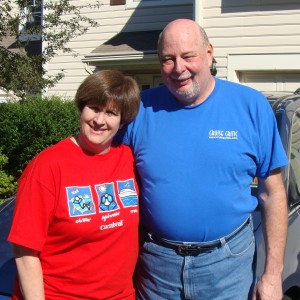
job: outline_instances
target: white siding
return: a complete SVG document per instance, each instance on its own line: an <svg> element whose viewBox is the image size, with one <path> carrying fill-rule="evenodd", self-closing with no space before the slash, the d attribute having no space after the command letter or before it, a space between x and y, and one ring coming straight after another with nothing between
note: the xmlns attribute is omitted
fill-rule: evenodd
<svg viewBox="0 0 300 300"><path fill-rule="evenodd" d="M6 91L2 88L0 86L0 103L3 102L4 102L8 99L8 95Z"/></svg>
<svg viewBox="0 0 300 300"><path fill-rule="evenodd" d="M211 42L214 46L215 53L215 57L217 61L218 77L227 78L228 56L236 54L245 54L245 60L248 54L283 54L287 55L300 53L300 2L297 0L288 0L284 1L276 0L267 0L263 1L257 0L246 0L242 1L228 0L204 0L202 4L203 9L201 19L202 25L206 30ZM288 65L286 69L290 69Z"/></svg>
<svg viewBox="0 0 300 300"><path fill-rule="evenodd" d="M110 6L109 0L101 1L102 5L98 10L87 11L86 15L98 21L99 27L90 29L87 33L82 36L77 38L70 42L70 47L79 54L75 57L68 53L64 54L62 53L53 59L46 67L52 75L63 69L65 73L65 77L54 87L47 94L53 94L65 97L73 97L78 86L88 74L81 60L86 55L121 31L133 31L154 30L161 29L170 21L177 18L192 18L192 4L185 5L161 6L154 7L144 6L138 6L135 8L129 8L124 5Z"/></svg>
<svg viewBox="0 0 300 300"><path fill-rule="evenodd" d="M231 0L199 0L201 9L200 16L201 24L205 29L214 47L217 63L218 77L226 79L233 79L229 72L233 70L228 64L231 57L244 55L243 62L254 55L260 55L260 57L271 54L282 55L283 59L287 61L286 68L279 74L286 74L288 79L289 75L288 71L293 69L293 55L300 54L300 0L294 0L245 0L241 1ZM90 53L97 47L116 35L121 31L137 31L162 29L170 21L177 18L193 18L193 8L192 4L180 5L147 6L139 5L135 7L123 5L110 6L109 0L104 0L99 10L86 10L86 14L99 22L99 27L90 29L85 35L75 39L69 44L79 55L75 57L71 54L61 54L54 58L47 67L52 75L62 69L65 70L65 78L58 83L49 93L68 97L73 97L79 84L88 74L81 59ZM257 71L273 71L265 68L263 59L254 60L251 69L240 70L236 68L236 73L233 77L245 82L251 80L245 75ZM267 78L273 78L270 74L265 73ZM261 75L256 72L258 81ZM276 63L273 69L277 68Z"/></svg>

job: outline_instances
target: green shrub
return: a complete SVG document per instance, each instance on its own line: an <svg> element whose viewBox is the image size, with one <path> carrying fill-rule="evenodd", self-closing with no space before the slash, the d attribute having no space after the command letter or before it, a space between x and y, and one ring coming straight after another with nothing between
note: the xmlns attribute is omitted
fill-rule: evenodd
<svg viewBox="0 0 300 300"><path fill-rule="evenodd" d="M3 169L3 168L8 162L8 157L1 153L1 149L2 150L0 147L0 204L11 195L15 192L16 187L16 183L13 176L6 174L6 173Z"/></svg>
<svg viewBox="0 0 300 300"><path fill-rule="evenodd" d="M8 163L6 164L5 171L17 180L27 164L34 156L44 149L54 144L60 140L65 138L78 132L79 128L79 114L73 101L66 101L55 97L44 99L37 97L33 97L21 102L12 101L7 103L0 103L0 142L3 152L8 158Z"/></svg>

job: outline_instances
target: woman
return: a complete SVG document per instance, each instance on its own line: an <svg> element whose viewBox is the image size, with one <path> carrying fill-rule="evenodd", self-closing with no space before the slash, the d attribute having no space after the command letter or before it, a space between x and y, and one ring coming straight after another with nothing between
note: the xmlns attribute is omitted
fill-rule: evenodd
<svg viewBox="0 0 300 300"><path fill-rule="evenodd" d="M13 243L18 273L12 299L136 299L132 283L132 277L138 253L138 188L135 180L132 154L128 147L112 145L113 138L122 125L133 120L138 111L140 99L138 86L133 79L117 71L105 70L93 74L86 78L78 89L75 101L80 113L80 131L78 135L70 137L43 151L29 164L20 178L13 221L8 240Z"/></svg>

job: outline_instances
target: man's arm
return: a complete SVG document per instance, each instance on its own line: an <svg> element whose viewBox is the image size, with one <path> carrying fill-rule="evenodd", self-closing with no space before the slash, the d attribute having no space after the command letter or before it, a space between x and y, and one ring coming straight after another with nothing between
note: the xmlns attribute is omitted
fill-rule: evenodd
<svg viewBox="0 0 300 300"><path fill-rule="evenodd" d="M266 261L265 270L254 291L253 300L271 300L282 299L282 275L284 263L284 256L287 234L288 213L286 193L280 169L273 170L269 177L265 179L260 178L258 187L261 204L262 220L265 232L266 256Z"/></svg>
<svg viewBox="0 0 300 300"><path fill-rule="evenodd" d="M14 244L13 247L18 273L21 291L25 300L29 299L32 300L45 300L44 293L43 278L41 265L38 256L38 251L24 247Z"/></svg>

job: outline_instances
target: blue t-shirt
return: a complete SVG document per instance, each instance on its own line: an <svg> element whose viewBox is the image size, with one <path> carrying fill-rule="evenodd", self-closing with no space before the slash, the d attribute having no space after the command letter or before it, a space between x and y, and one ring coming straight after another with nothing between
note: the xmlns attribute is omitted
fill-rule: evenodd
<svg viewBox="0 0 300 300"><path fill-rule="evenodd" d="M130 144L133 150L140 183L141 222L152 234L175 241L197 242L214 240L230 233L246 220L257 205L257 199L251 195L250 185L254 177L268 177L271 170L285 165L287 161L277 129L274 115L269 104L263 95L257 91L241 85L215 78L216 85L210 96L198 106L182 106L164 85L142 92L142 101L139 113L135 121L128 125L123 140L125 144Z"/></svg>

